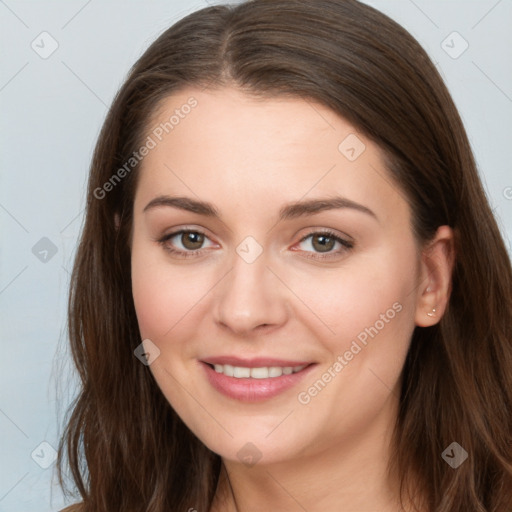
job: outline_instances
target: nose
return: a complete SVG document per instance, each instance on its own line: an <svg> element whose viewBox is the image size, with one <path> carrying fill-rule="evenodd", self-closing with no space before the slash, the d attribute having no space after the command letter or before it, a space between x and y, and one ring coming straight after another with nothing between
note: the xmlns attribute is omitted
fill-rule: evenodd
<svg viewBox="0 0 512 512"><path fill-rule="evenodd" d="M275 270L269 268L265 252L250 264L236 254L233 260L233 266L230 271L214 290L215 301L214 314L217 324L237 335L249 335L260 332L273 330L285 324L288 317L289 307L289 297L287 293L287 289L276 275Z"/></svg>

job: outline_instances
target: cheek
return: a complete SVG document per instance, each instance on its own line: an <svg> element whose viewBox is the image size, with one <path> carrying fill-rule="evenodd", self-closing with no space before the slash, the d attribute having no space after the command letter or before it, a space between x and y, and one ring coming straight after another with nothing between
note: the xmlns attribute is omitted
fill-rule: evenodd
<svg viewBox="0 0 512 512"><path fill-rule="evenodd" d="M173 340L182 329L188 329L196 320L205 304L205 296L213 284L207 271L198 269L192 272L192 267L182 267L170 264L164 250L139 244L134 239L131 264L132 293L140 332L143 338L150 338L157 343L162 342L172 334Z"/></svg>
<svg viewBox="0 0 512 512"><path fill-rule="evenodd" d="M391 389L399 377L408 349L415 325L414 321L415 313L416 259L415 246L405 243L399 248L392 246L371 264L365 265L365 271L357 272L347 278L348 293L353 297L351 313L345 318L345 322L339 320L335 327L343 333L343 342L337 346L337 356L342 352L345 360L351 360L352 371L357 372L361 388L370 391L375 386L379 387L385 382Z"/></svg>
<svg viewBox="0 0 512 512"><path fill-rule="evenodd" d="M176 290L180 288L180 283L172 282L169 275L169 271L158 258L155 250L137 241L135 236L132 248L131 268L132 292L139 327L142 337L157 340L175 324L180 311L179 303L176 298Z"/></svg>
<svg viewBox="0 0 512 512"><path fill-rule="evenodd" d="M405 324L413 323L413 307L415 274L414 259L409 259L405 262L390 251L385 254L376 254L371 258L363 259L346 269L338 269L334 272L327 272L323 269L319 270L314 278L304 279L304 275L299 275L295 280L289 280L291 287L309 309L309 313L304 312L303 318L311 317L310 327L321 336L327 348L333 353L348 350L351 341L359 337L363 341L376 331L381 332L394 330L401 331Z"/></svg>

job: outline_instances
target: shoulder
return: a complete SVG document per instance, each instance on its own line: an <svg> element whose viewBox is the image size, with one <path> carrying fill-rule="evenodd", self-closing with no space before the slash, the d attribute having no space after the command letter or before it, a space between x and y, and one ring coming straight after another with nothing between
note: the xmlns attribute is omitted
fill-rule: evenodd
<svg viewBox="0 0 512 512"><path fill-rule="evenodd" d="M58 512L82 512L83 508L83 503L76 503L61 510Z"/></svg>

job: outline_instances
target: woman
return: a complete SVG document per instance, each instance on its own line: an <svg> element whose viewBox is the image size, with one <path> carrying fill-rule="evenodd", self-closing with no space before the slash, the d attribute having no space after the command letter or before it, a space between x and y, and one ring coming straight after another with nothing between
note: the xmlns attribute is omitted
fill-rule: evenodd
<svg viewBox="0 0 512 512"><path fill-rule="evenodd" d="M214 6L192 13L162 34L136 63L114 101L100 135L91 167L86 218L74 267L69 306L69 330L72 353L83 384L58 450L61 485L66 455L83 503L67 509L90 512L137 511L373 510L442 512L512 510L512 341L512 274L510 261L481 184L465 130L453 102L434 65L413 37L385 15L354 0L256 0L233 6Z"/></svg>

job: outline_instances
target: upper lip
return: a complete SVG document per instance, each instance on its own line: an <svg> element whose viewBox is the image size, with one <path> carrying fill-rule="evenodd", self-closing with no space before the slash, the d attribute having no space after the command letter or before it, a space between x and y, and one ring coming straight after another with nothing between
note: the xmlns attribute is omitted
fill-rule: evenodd
<svg viewBox="0 0 512 512"><path fill-rule="evenodd" d="M218 356L214 357L209 357L201 361L211 364L225 365L226 364L239 367L257 368L262 367L294 367L308 365L312 363L312 361L296 361L264 357L260 357L248 359L241 358L233 356Z"/></svg>

